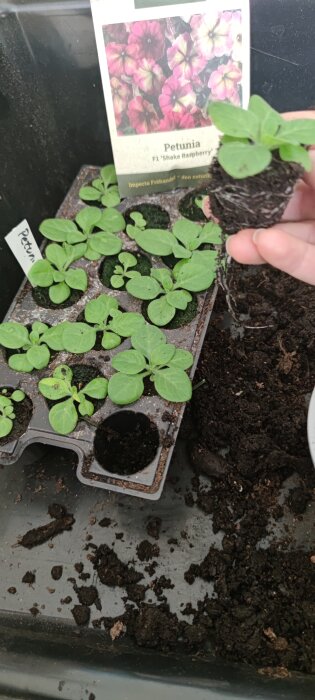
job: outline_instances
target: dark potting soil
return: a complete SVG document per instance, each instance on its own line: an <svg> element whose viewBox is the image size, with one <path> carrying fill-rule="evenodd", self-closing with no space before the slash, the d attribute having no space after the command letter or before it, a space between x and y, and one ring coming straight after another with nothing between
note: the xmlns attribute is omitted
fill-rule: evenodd
<svg viewBox="0 0 315 700"><path fill-rule="evenodd" d="M71 612L77 625L79 626L83 626L88 625L90 618L90 609L88 606L84 605L76 605L72 608Z"/></svg>
<svg viewBox="0 0 315 700"><path fill-rule="evenodd" d="M60 506L61 510L56 518L50 513L53 512L49 507L48 512L54 519L50 522L42 526L32 529L25 533L18 543L19 545L29 549L31 549L36 546L43 544L57 535L67 530L71 530L75 520L72 514L68 514L64 507ZM58 504L54 504L54 506L58 506Z"/></svg>
<svg viewBox="0 0 315 700"><path fill-rule="evenodd" d="M121 561L113 550L107 544L101 544L96 550L93 559L94 568L97 572L99 578L102 583L108 586L112 586L125 587L132 584L136 584L144 577L141 573L135 570L132 566Z"/></svg>
<svg viewBox="0 0 315 700"><path fill-rule="evenodd" d="M114 256L109 256L104 259L100 267L99 276L101 281L104 286L112 289L113 288L110 282L111 277L114 273L115 266L120 264L118 257L118 255ZM150 275L151 263L149 259L146 255L132 251L132 254L136 257L138 261L136 265L132 268L133 271L137 271L144 275ZM126 289L125 283L120 289L121 292Z"/></svg>
<svg viewBox="0 0 315 700"><path fill-rule="evenodd" d="M198 309L198 303L197 296L192 294L192 300L188 304L186 310L177 309L174 318L161 329L168 329L173 330L184 326L190 323L195 317L197 313ZM151 323L147 313L147 309L150 302L146 301L142 303L141 311L144 317L147 322Z"/></svg>
<svg viewBox="0 0 315 700"><path fill-rule="evenodd" d="M187 193L180 201L178 207L180 214L184 217L193 221L200 222L207 222L208 220L201 208L196 205L195 199L201 196L208 194L206 186L205 188L195 189Z"/></svg>
<svg viewBox="0 0 315 700"><path fill-rule="evenodd" d="M297 181L304 171L300 165L282 161L276 153L268 169L257 175L243 179L235 180L222 169L217 159L213 160L210 169L210 178L207 189L210 199L212 213L218 220L225 234L232 234L243 228L268 228L279 221L290 199Z"/></svg>
<svg viewBox="0 0 315 700"><path fill-rule="evenodd" d="M35 302L38 306L52 310L56 310L68 308L73 305L77 303L82 296L83 292L78 290L71 290L71 294L67 300L60 304L56 304L51 301L49 295L49 288L38 287L34 287L32 290L32 295Z"/></svg>
<svg viewBox="0 0 315 700"><path fill-rule="evenodd" d="M91 606L97 601L99 597L98 592L95 586L91 585L92 586L88 586L74 587L77 594L80 604L87 606Z"/></svg>
<svg viewBox="0 0 315 700"><path fill-rule="evenodd" d="M142 203L130 208L126 210L124 214L126 226L130 224L134 224L134 221L130 218L130 214L134 212L140 213L146 221L146 228L156 228L165 229L169 227L170 223L170 217L167 211L159 205L146 203Z"/></svg>
<svg viewBox="0 0 315 700"><path fill-rule="evenodd" d="M160 553L160 549L158 545L150 543L148 540L142 540L137 547L137 556L140 561L148 561L156 557L159 557Z"/></svg>
<svg viewBox="0 0 315 700"><path fill-rule="evenodd" d="M52 567L51 571L51 575L53 579L53 580L58 581L62 577L63 571L63 566L59 565L56 565Z"/></svg>
<svg viewBox="0 0 315 700"><path fill-rule="evenodd" d="M162 522L161 518L157 517L153 517L149 519L149 520L146 527L147 534L151 537L157 540L159 539Z"/></svg>
<svg viewBox="0 0 315 700"><path fill-rule="evenodd" d="M144 414L125 410L113 414L99 425L96 431L94 442L95 457L101 466L109 472L123 475L135 473L145 468L154 458L159 445L159 432L155 424Z"/></svg>
<svg viewBox="0 0 315 700"><path fill-rule="evenodd" d="M31 585L34 583L35 583L36 579L35 573L30 571L27 571L22 578L22 582Z"/></svg>
<svg viewBox="0 0 315 700"><path fill-rule="evenodd" d="M13 440L17 440L26 430L30 421L33 411L33 405L31 399L26 395L22 402L14 402L14 412L16 417L13 422L13 427L10 433L6 436L0 439L0 452L2 446L12 441ZM12 387L1 387L7 389L6 395L9 399L14 390Z"/></svg>

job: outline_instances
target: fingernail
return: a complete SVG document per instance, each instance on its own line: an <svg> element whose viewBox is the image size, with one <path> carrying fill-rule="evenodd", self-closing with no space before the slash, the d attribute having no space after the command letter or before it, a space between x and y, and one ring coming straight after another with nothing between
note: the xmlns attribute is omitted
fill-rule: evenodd
<svg viewBox="0 0 315 700"><path fill-rule="evenodd" d="M234 236L230 236L226 239L225 243L226 251L228 255L230 255L230 251L229 246L230 242L233 237Z"/></svg>
<svg viewBox="0 0 315 700"><path fill-rule="evenodd" d="M252 235L252 239L254 244L257 245L258 243L259 236L262 231L264 231L264 229L258 229L254 231Z"/></svg>

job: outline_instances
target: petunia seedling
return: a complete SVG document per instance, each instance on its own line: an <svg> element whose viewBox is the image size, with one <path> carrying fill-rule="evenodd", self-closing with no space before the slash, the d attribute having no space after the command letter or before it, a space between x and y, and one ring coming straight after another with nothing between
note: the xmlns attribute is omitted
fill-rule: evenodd
<svg viewBox="0 0 315 700"><path fill-rule="evenodd" d="M14 403L18 403L24 400L25 396L24 392L20 390L16 390L11 393L10 398L7 394L7 389L2 389L0 393L0 438L5 437L10 434L12 430L14 425L14 421L16 417Z"/></svg>
<svg viewBox="0 0 315 700"><path fill-rule="evenodd" d="M222 168L233 178L240 179L255 175L265 170L270 165L274 152L278 153L281 160L300 164L305 170L309 171L312 165L307 146L315 144L315 122L311 119L298 119L287 121L264 100L259 95L253 95L249 102L248 110L223 102L213 102L209 107L209 114L214 125L223 133L218 153L218 160Z"/></svg>
<svg viewBox="0 0 315 700"><path fill-rule="evenodd" d="M19 350L19 352L11 354L8 360L8 363L11 369L21 372L30 372L35 369L40 370L47 366L50 360L50 349L54 349L50 342L50 334L52 330L48 325L39 321L33 322L30 330L22 324L17 322L12 321L0 323L0 344L8 350Z"/></svg>
<svg viewBox="0 0 315 700"><path fill-rule="evenodd" d="M120 264L115 266L113 275L111 277L110 282L113 288L117 289L123 287L126 281L127 280L135 277L141 274L137 271L132 269L136 266L138 261L136 257L130 253L126 252L121 252L118 257Z"/></svg>
<svg viewBox="0 0 315 700"><path fill-rule="evenodd" d="M117 405L125 405L137 401L142 395L144 391L144 379L148 378L153 382L156 392L165 400L175 402L184 402L190 400L192 393L191 381L185 371L191 367L193 362L193 356L189 351L178 348L174 345L168 343L165 334L159 329L148 324L131 337L132 349L117 353L111 363L116 373L110 377L108 387L109 398Z"/></svg>
<svg viewBox="0 0 315 700"><path fill-rule="evenodd" d="M40 224L39 231L48 239L58 243L77 244L81 244L82 248L81 256L89 260L97 260L106 255L114 255L120 252L122 245L121 239L114 234L124 229L125 223L123 215L114 208L108 208L104 210L91 206L87 206L80 210L74 220L60 218L46 219Z"/></svg>
<svg viewBox="0 0 315 700"><path fill-rule="evenodd" d="M78 268L71 268L71 264L82 257L82 244L75 245L71 245L64 243L60 245L53 243L47 246L45 250L46 259L39 260L34 263L30 269L28 277L32 285L45 288L49 288L49 297L52 302L56 304L61 304L69 298L72 289L83 291L87 290L88 280L85 270Z"/></svg>
<svg viewBox="0 0 315 700"><path fill-rule="evenodd" d="M101 168L99 177L93 180L90 186L84 186L80 189L79 194L80 198L84 201L96 201L101 203L105 207L116 207L120 202L120 197L117 182L117 178L115 168L113 164L110 164Z"/></svg>
<svg viewBox="0 0 315 700"><path fill-rule="evenodd" d="M187 259L191 258L194 251L203 247L208 244L218 245L222 243L222 231L219 225L211 221L202 226L186 219L179 219L174 225L171 231L164 229L146 229L131 225L127 226L127 234L132 237L141 248L152 255L163 256L173 255L176 259Z"/></svg>
<svg viewBox="0 0 315 700"><path fill-rule="evenodd" d="M198 292L203 291L210 287L216 276L216 269L217 255L216 251L206 250L208 251L194 251L190 260L180 260L175 266L172 271L167 268L152 268L150 276L139 276L128 281L126 287L128 292L135 297L149 302L147 310L148 316L151 322L157 326L165 326L173 319L178 309L185 310L192 299L191 292Z"/></svg>
<svg viewBox="0 0 315 700"><path fill-rule="evenodd" d="M72 369L66 365L59 365L54 371L52 377L48 377L40 380L38 387L40 392L46 399L58 402L49 410L49 421L51 426L56 433L63 435L69 434L74 430L80 418L91 417L95 411L94 403L88 399L100 400L105 399L107 395L108 382L106 378L100 377L93 379L84 386L80 388L72 384L73 374Z"/></svg>

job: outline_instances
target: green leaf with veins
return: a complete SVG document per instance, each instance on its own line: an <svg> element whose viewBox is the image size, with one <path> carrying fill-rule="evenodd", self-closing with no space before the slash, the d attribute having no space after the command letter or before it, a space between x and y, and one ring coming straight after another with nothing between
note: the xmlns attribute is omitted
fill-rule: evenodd
<svg viewBox="0 0 315 700"><path fill-rule="evenodd" d="M108 382L106 378L102 377L97 377L89 382L82 388L81 392L91 398L98 399L104 399L107 394L107 390Z"/></svg>
<svg viewBox="0 0 315 700"><path fill-rule="evenodd" d="M162 296L150 302L147 309L147 313L150 320L153 323L157 326L164 326L168 324L174 317L176 312L176 308L174 306L170 305L167 299L167 296Z"/></svg>
<svg viewBox="0 0 315 700"><path fill-rule="evenodd" d="M29 362L27 358L26 353L22 353L20 354L14 354L9 357L8 364L11 369L18 372L30 372L34 369L34 365L30 362Z"/></svg>
<svg viewBox="0 0 315 700"><path fill-rule="evenodd" d="M0 324L0 344L9 349L17 349L21 348L28 342L29 334L27 328L20 323L12 321L10 322L4 322Z"/></svg>
<svg viewBox="0 0 315 700"><path fill-rule="evenodd" d="M75 354L82 354L89 351L94 347L96 340L96 330L86 323L80 322L70 323L69 321L63 331L62 338L64 349Z"/></svg>
<svg viewBox="0 0 315 700"><path fill-rule="evenodd" d="M139 351L135 349L127 350L118 353L112 360L112 367L118 371L122 372L128 375L132 375L137 374L141 372L145 369L146 365L146 361L143 354Z"/></svg>
<svg viewBox="0 0 315 700"><path fill-rule="evenodd" d="M110 377L108 387L108 396L116 405L126 405L136 402L142 395L144 390L144 386L142 377L138 375L126 375L122 373L118 373Z"/></svg>
<svg viewBox="0 0 315 700"><path fill-rule="evenodd" d="M73 403L72 397L64 401L59 402L50 409L49 414L49 421L52 428L59 434L64 435L71 433L75 428L77 424L78 420L78 416L77 411Z"/></svg>
<svg viewBox="0 0 315 700"><path fill-rule="evenodd" d="M154 376L154 385L156 390L161 397L169 401L182 402L190 401L192 394L192 389L191 382L185 371L179 368L172 366L158 371Z"/></svg>
<svg viewBox="0 0 315 700"><path fill-rule="evenodd" d="M28 274L28 278L31 283L35 288L37 286L42 287L50 287L53 283L53 273L54 269L51 265L48 260L43 259L35 262L30 269Z"/></svg>
<svg viewBox="0 0 315 700"><path fill-rule="evenodd" d="M51 300L54 304L60 304L67 300L71 293L69 286L64 282L60 282L60 283L50 286L49 291L49 296Z"/></svg>
<svg viewBox="0 0 315 700"><path fill-rule="evenodd" d="M131 343L134 349L138 350L143 353L146 357L150 357L153 350L156 346L162 343L166 343L166 336L160 329L145 323L145 326L131 336Z"/></svg>

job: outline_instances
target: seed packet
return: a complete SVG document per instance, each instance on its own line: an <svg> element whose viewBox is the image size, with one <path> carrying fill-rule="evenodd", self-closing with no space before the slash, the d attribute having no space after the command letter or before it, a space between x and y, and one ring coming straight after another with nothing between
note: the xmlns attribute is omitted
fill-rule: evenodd
<svg viewBox="0 0 315 700"><path fill-rule="evenodd" d="M218 135L208 115L209 104L215 100L227 101L236 105L247 104L249 96L249 0L95 0L91 0L92 13L107 114L120 194L126 196L170 190L179 187L195 187L203 181L217 147Z"/></svg>

